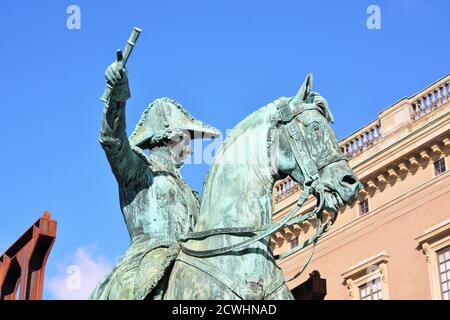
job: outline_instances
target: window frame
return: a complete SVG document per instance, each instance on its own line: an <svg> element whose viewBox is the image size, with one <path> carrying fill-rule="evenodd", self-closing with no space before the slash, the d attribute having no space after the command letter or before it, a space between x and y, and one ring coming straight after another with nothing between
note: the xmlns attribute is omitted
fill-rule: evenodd
<svg viewBox="0 0 450 320"><path fill-rule="evenodd" d="M293 238L289 240L290 247L291 249L297 247L299 244L299 237L297 236L298 237L293 237Z"/></svg>
<svg viewBox="0 0 450 320"><path fill-rule="evenodd" d="M370 300L368 299L363 299L369 297L371 297L370 301L375 299L372 299L374 294L376 293L380 295L382 299L376 299L379 300L383 300L383 295L382 284L381 275L377 277L375 277L371 280L358 286L359 292L360 300ZM372 290L372 286L374 285L373 281L376 281L375 285L378 287L379 285L379 290L378 290L374 292ZM361 292L364 290L370 290L370 293L363 297Z"/></svg>
<svg viewBox="0 0 450 320"><path fill-rule="evenodd" d="M359 216L363 216L369 213L370 211L369 203L368 198L365 199L359 202ZM362 204L364 203L368 203L367 204L365 207L367 208L367 211L365 212L363 212L362 208Z"/></svg>
<svg viewBox="0 0 450 320"><path fill-rule="evenodd" d="M450 256L450 245L436 251L436 253L438 260L438 268L439 278L441 293L441 299L444 300L450 300L450 277L447 276L447 279L444 281L442 279L442 274L444 273L447 275L450 273L450 267L447 267L447 264L450 263L450 257L446 260L445 255L449 255ZM441 254L444 255L444 260L442 263L439 258ZM447 286L445 293L443 287L444 282ZM442 272L441 269L441 265L444 264L444 272ZM447 294L448 299L444 299L444 294Z"/></svg>
<svg viewBox="0 0 450 320"><path fill-rule="evenodd" d="M434 176L436 176L436 177L441 175L447 171L447 166L445 157L443 157L433 162ZM438 162L442 161L443 163L444 170L442 172L438 173L437 174L436 165Z"/></svg>
<svg viewBox="0 0 450 320"><path fill-rule="evenodd" d="M442 300L442 293L439 268L439 262L437 252L449 246L450 246L450 218L444 221L427 229L422 235L416 238L416 240L422 248L428 268L430 285L431 295L431 300Z"/></svg>
<svg viewBox="0 0 450 320"><path fill-rule="evenodd" d="M388 274L387 265L390 258L385 251L383 251L373 256L350 267L348 271L342 274L341 274L347 287L350 299L355 300L361 300L360 289L361 286L377 278L380 278L381 286L381 294L383 300L389 300Z"/></svg>

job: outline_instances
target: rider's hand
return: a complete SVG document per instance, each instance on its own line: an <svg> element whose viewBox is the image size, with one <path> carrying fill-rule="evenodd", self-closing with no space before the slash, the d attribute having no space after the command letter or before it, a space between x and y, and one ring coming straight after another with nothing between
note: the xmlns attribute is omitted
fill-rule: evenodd
<svg viewBox="0 0 450 320"><path fill-rule="evenodd" d="M115 101L124 101L130 98L130 92L128 83L127 70L122 66L122 62L123 56L121 50L117 50L117 56L116 61L111 64L107 69L104 74L107 81L108 86L112 87L110 98Z"/></svg>

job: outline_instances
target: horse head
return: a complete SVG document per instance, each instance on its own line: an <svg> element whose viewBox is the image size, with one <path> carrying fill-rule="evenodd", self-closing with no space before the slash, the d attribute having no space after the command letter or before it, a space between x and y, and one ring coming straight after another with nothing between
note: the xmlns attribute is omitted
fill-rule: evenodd
<svg viewBox="0 0 450 320"><path fill-rule="evenodd" d="M349 165L340 148L334 132L330 126L333 121L333 116L325 99L319 94L312 91L312 76L310 73L298 92L283 108L278 108L282 121L281 128L286 129L281 131L276 150L272 154L278 168L284 175L290 175L293 179L304 187L310 186L316 189L322 188L324 196L324 209L337 212L342 205L354 203L362 187Z"/></svg>

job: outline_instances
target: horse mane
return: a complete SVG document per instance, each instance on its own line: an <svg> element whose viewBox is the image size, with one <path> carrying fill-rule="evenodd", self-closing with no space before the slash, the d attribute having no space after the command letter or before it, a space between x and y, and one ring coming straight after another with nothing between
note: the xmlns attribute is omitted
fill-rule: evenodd
<svg viewBox="0 0 450 320"><path fill-rule="evenodd" d="M228 148L233 145L241 133L242 134L252 127L247 126L249 122L255 119L260 117L265 112L272 109L272 108L276 109L277 107L282 106L289 102L293 98L289 97L280 97L255 111L250 114L236 125L221 145L219 149L214 156L214 160L212 164L208 170L206 177L203 182L202 191L203 194L205 185L209 179L212 171L216 164L216 160L218 156L222 153Z"/></svg>

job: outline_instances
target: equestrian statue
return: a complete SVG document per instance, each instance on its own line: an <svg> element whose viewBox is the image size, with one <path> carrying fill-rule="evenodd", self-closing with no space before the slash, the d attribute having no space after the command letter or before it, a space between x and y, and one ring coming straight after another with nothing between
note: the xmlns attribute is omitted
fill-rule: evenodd
<svg viewBox="0 0 450 320"><path fill-rule="evenodd" d="M177 102L167 98L155 100L145 111L132 135L127 139L125 128L125 102L130 96L125 63L137 38L132 35L123 54L119 51L116 60L106 71L107 87L104 94L105 108L100 136L100 141L119 185L121 209L131 238L131 245L114 269L99 284L90 296L94 299L293 299L283 274L275 261L286 257L310 245L314 246L335 221L341 206L354 203L362 186L354 174L340 148L332 128L333 116L326 100L312 89L313 78L310 73L295 96L279 98L249 115L237 125L219 148L205 180L201 202L181 177L178 166L190 151L190 141L198 132L207 137L219 136L218 130L195 119ZM301 223L316 217L315 235L300 245L275 257L270 246L271 234L284 227ZM301 185L302 192L295 206L280 221L272 222L272 193L274 182L288 176ZM302 205L311 194L317 199L317 206L310 213L299 214ZM293 277L297 277L305 269L306 263ZM331 214L327 218L321 213L325 210Z"/></svg>

